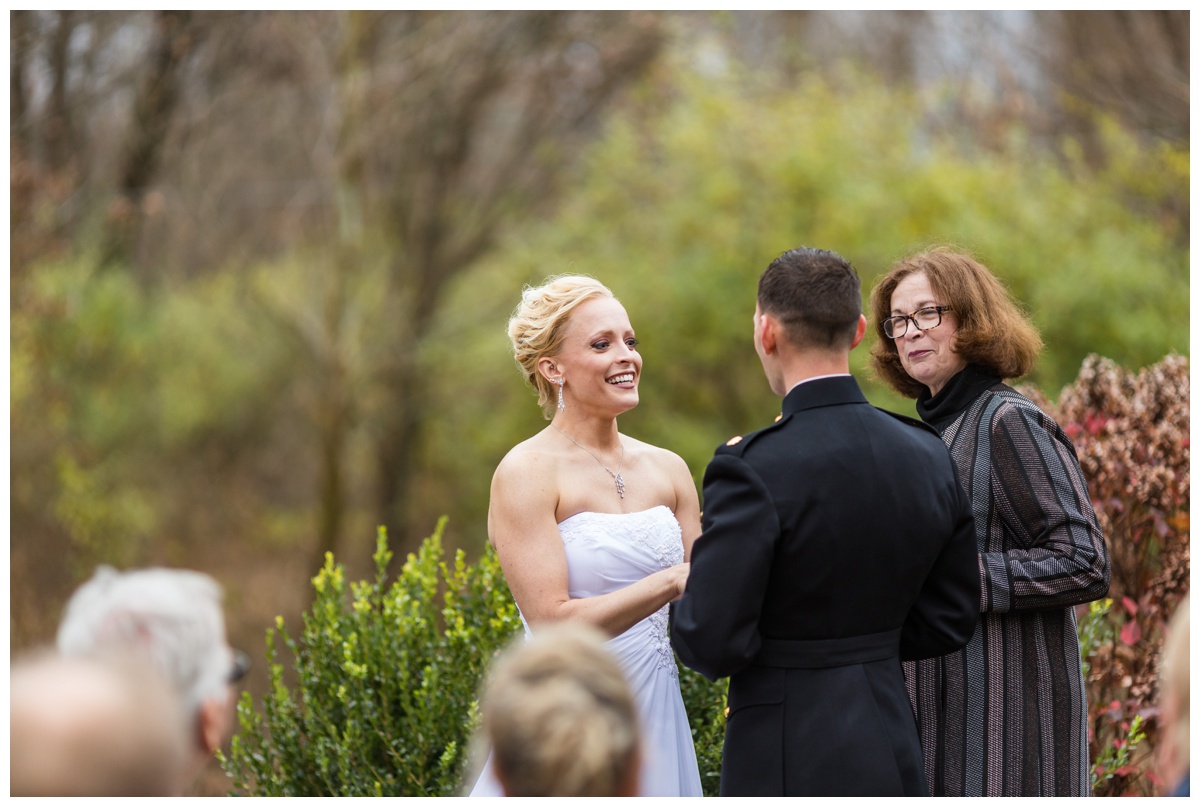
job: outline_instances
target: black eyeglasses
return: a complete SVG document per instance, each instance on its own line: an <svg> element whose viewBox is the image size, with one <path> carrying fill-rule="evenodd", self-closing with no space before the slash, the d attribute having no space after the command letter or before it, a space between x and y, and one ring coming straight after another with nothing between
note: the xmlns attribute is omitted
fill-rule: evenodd
<svg viewBox="0 0 1200 807"><path fill-rule="evenodd" d="M251 668L251 661L248 655L239 650L234 650L232 667L227 677L227 683L232 684L237 682L244 678Z"/></svg>
<svg viewBox="0 0 1200 807"><path fill-rule="evenodd" d="M925 331L936 327L941 324L941 313L952 310L951 306L931 306L919 309L909 315L899 315L888 318L882 321L883 330L889 338L896 339L904 336L907 331L908 323L910 319L918 330Z"/></svg>

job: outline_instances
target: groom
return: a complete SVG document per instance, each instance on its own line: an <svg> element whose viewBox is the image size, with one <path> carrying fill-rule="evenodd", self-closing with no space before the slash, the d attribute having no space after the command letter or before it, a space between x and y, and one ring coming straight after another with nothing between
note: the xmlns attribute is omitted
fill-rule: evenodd
<svg viewBox="0 0 1200 807"><path fill-rule="evenodd" d="M753 339L772 391L784 398L782 415L774 424L718 447L703 479L703 533L694 544L686 592L674 606L672 640L682 662L712 679L730 675L721 795L928 795L917 734L900 661L945 654L967 644L979 618L980 586L971 510L949 455L938 435L920 422L873 408L849 372L849 353L864 336L859 276L846 260L830 251L802 248L778 256L759 280Z"/></svg>

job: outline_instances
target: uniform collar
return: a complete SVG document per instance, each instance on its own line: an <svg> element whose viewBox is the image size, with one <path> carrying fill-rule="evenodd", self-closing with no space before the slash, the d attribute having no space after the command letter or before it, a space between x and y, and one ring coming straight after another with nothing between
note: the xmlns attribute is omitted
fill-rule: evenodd
<svg viewBox="0 0 1200 807"><path fill-rule="evenodd" d="M799 385L828 378L845 377L849 377L850 373L837 373L835 374L828 374L809 377L796 382L788 391L789 393Z"/></svg>
<svg viewBox="0 0 1200 807"><path fill-rule="evenodd" d="M794 386L784 398L782 410L784 416L808 409L845 404L864 404L868 403L855 378L851 375L836 375L810 379Z"/></svg>

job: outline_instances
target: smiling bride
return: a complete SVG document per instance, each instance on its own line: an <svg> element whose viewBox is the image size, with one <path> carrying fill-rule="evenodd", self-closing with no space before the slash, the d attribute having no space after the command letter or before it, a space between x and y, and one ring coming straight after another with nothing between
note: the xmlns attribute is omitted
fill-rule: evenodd
<svg viewBox="0 0 1200 807"><path fill-rule="evenodd" d="M526 288L507 326L517 363L536 393L550 425L510 450L494 472L487 529L529 637L543 624L574 621L598 627L610 638L607 645L619 661L634 694L643 738L639 796L702 796L696 757L668 633L668 605L683 594L692 544L700 530L698 494L688 468L678 455L619 433L616 417L637 406L642 361L627 313L609 289L591 277L569 275L550 278L543 286ZM470 795L494 796L503 793L488 761ZM555 749L529 749L530 753L554 753Z"/></svg>

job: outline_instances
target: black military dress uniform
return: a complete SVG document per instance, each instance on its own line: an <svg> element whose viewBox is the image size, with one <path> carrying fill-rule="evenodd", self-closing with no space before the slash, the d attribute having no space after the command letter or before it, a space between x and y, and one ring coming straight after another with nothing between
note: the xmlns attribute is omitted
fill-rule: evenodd
<svg viewBox="0 0 1200 807"><path fill-rule="evenodd" d="M949 455L937 433L920 422L871 407L851 375L814 379L795 386L784 399L782 416L775 424L718 448L704 475L702 533L693 546L689 579L683 597L673 607L672 642L682 662L712 679L729 676L728 714L721 782L721 795L928 795L918 738L900 661L951 653L968 642L979 619L980 584L971 510Z"/></svg>

